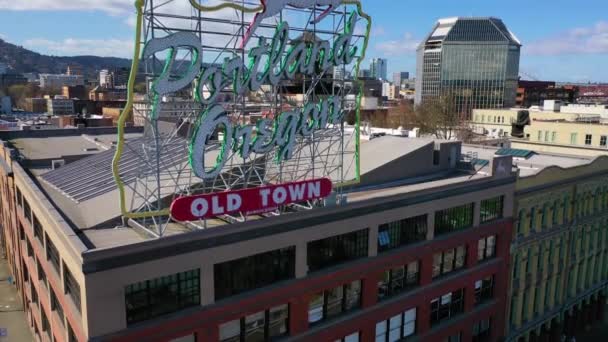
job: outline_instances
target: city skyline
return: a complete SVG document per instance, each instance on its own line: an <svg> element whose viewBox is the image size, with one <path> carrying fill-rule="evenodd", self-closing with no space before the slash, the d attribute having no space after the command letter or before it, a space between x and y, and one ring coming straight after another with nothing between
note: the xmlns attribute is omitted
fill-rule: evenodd
<svg viewBox="0 0 608 342"><path fill-rule="evenodd" d="M431 3L401 2L397 3L380 0L365 5L375 19L368 58L363 65L369 65L372 58L386 58L388 62L388 74L401 71L408 71L414 76L416 59L415 50L424 37L428 29L438 18L458 16L494 16L501 19L523 43L520 74L523 78L575 82L608 82L608 72L598 67L608 52L608 22L601 16L608 9L608 5L598 0L587 0L574 11L545 0L530 4L520 0L515 0L508 3L488 3L477 0L470 0L456 4L446 1L435 1ZM55 55L91 55L125 57L129 58L132 53L134 14L132 0L95 1L33 0L26 3L0 0L0 20L5 24L0 31L0 38L40 53ZM189 5L185 2L177 2L179 7ZM27 26L21 25L25 21L36 24Z"/></svg>

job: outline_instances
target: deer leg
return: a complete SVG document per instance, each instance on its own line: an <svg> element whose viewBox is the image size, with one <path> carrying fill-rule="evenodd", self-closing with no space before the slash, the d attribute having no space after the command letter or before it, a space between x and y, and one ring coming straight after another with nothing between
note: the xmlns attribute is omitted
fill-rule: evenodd
<svg viewBox="0 0 608 342"><path fill-rule="evenodd" d="M321 21L330 14L334 7L333 5L329 5L327 9L322 12L315 20L311 21L311 24L315 24L320 22Z"/></svg>

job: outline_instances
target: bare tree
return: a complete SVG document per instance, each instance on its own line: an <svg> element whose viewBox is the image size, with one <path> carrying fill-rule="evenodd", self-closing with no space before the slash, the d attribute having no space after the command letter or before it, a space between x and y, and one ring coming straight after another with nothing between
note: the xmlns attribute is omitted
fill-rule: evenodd
<svg viewBox="0 0 608 342"><path fill-rule="evenodd" d="M457 138L458 132L462 124L461 115L457 110L453 96L447 95L442 95L425 101L416 108L416 121L422 133L430 134L439 139L451 140Z"/></svg>

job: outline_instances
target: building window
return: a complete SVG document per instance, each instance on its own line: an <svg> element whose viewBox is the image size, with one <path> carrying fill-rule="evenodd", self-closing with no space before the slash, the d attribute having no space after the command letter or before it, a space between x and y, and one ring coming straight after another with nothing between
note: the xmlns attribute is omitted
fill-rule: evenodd
<svg viewBox="0 0 608 342"><path fill-rule="evenodd" d="M77 342L78 340L72 328L68 322L68 342Z"/></svg>
<svg viewBox="0 0 608 342"><path fill-rule="evenodd" d="M472 342L481 342L490 341L491 335L490 336L491 318L487 318L482 320L475 323L473 327L472 338Z"/></svg>
<svg viewBox="0 0 608 342"><path fill-rule="evenodd" d="M42 308L40 309L41 321L41 329L42 331L47 333L49 335L47 336L52 336L52 332L51 331L49 322L44 309Z"/></svg>
<svg viewBox="0 0 608 342"><path fill-rule="evenodd" d="M419 262L415 261L403 266L402 266L385 271L383 276L378 285L378 296L379 300L394 296L414 287L419 284Z"/></svg>
<svg viewBox="0 0 608 342"><path fill-rule="evenodd" d="M37 215L33 215L33 229L34 235L43 246L44 246L43 235L44 235L42 226L36 216Z"/></svg>
<svg viewBox="0 0 608 342"><path fill-rule="evenodd" d="M349 335L341 339L338 339L334 341L336 342L359 342L360 340L359 332L355 332L355 333Z"/></svg>
<svg viewBox="0 0 608 342"><path fill-rule="evenodd" d="M23 202L24 216L28 221L28 222L32 223L31 214L31 209L28 201L23 196Z"/></svg>
<svg viewBox="0 0 608 342"><path fill-rule="evenodd" d="M309 242L307 248L307 255L309 270L314 271L322 269L348 261L368 256L368 229L364 229L355 232L331 237L325 239Z"/></svg>
<svg viewBox="0 0 608 342"><path fill-rule="evenodd" d="M33 257L33 249L31 244L29 238L26 238L26 245L27 253L28 257Z"/></svg>
<svg viewBox="0 0 608 342"><path fill-rule="evenodd" d="M46 241L46 256L57 272L57 274L60 274L60 258L58 250L49 238L45 233Z"/></svg>
<svg viewBox="0 0 608 342"><path fill-rule="evenodd" d="M387 320L376 323L376 335L375 342L391 342L398 341L403 338L409 337L414 335L416 331L416 308L413 308L404 312L394 316Z"/></svg>
<svg viewBox="0 0 608 342"><path fill-rule="evenodd" d="M553 131L552 134L551 138L551 142L555 142L556 141L557 133L558 132Z"/></svg>
<svg viewBox="0 0 608 342"><path fill-rule="evenodd" d="M466 245L461 245L456 248L447 250L433 255L433 270L432 275L433 279L446 274L456 271L465 267L466 259Z"/></svg>
<svg viewBox="0 0 608 342"><path fill-rule="evenodd" d="M435 234L439 235L451 232L468 228L473 225L474 205L475 204L472 203L461 206L438 211L435 214Z"/></svg>
<svg viewBox="0 0 608 342"><path fill-rule="evenodd" d="M21 191L19 187L15 187L16 189L16 199L17 205L18 207L22 207L22 195Z"/></svg>
<svg viewBox="0 0 608 342"><path fill-rule="evenodd" d="M47 284L47 278L45 273L41 265L39 260L37 260L36 263L37 265L38 279L42 284L46 286Z"/></svg>
<svg viewBox="0 0 608 342"><path fill-rule="evenodd" d="M295 247L291 247L285 248L217 264L214 267L215 298L218 300L266 286L281 281L287 280L295 277Z"/></svg>
<svg viewBox="0 0 608 342"><path fill-rule="evenodd" d="M308 314L309 323L313 324L331 318L338 316L346 312L359 308L361 300L361 280L357 280L347 284L315 294L310 300L309 305L309 316Z"/></svg>
<svg viewBox="0 0 608 342"><path fill-rule="evenodd" d="M289 309L287 304L285 304L260 312L249 315L220 325L219 332L221 342L269 341L278 337L284 336L288 334Z"/></svg>
<svg viewBox="0 0 608 342"><path fill-rule="evenodd" d="M382 252L412 243L426 240L427 232L427 214L410 218L381 225L380 224L378 238L378 252Z"/></svg>
<svg viewBox="0 0 608 342"><path fill-rule="evenodd" d="M79 285L73 276L70 271L64 263L63 266L64 276L65 290L65 294L69 294L79 312L81 312L81 306L80 287Z"/></svg>
<svg viewBox="0 0 608 342"><path fill-rule="evenodd" d="M131 284L125 287L125 297L127 324L131 324L154 318L186 308L200 305L200 269L188 271Z"/></svg>
<svg viewBox="0 0 608 342"><path fill-rule="evenodd" d="M588 134L585 137L585 145L591 145L592 143L592 135Z"/></svg>
<svg viewBox="0 0 608 342"><path fill-rule="evenodd" d="M491 276L475 282L475 304L478 305L492 299L493 298L494 282L494 276Z"/></svg>
<svg viewBox="0 0 608 342"><path fill-rule="evenodd" d="M463 312L464 308L464 289L460 289L455 291L434 299L431 302L431 327L441 322L448 320L452 318L458 314Z"/></svg>
<svg viewBox="0 0 608 342"><path fill-rule="evenodd" d="M542 131L538 131L537 134L537 140L540 141L542 140Z"/></svg>
<svg viewBox="0 0 608 342"><path fill-rule="evenodd" d="M481 201L480 214L480 221L483 223L502 218L503 214L504 196L497 197Z"/></svg>
<svg viewBox="0 0 608 342"><path fill-rule="evenodd" d="M36 290L35 286L32 285L30 288L31 290L31 302L35 304L38 304L38 294Z"/></svg>
<svg viewBox="0 0 608 342"><path fill-rule="evenodd" d="M55 293L53 290L50 290L51 308L51 310L56 311L60 319L59 320L63 325L64 323L64 312L60 302L59 302Z"/></svg>
<svg viewBox="0 0 608 342"><path fill-rule="evenodd" d="M602 147L606 147L607 145L608 136L602 135L600 138L600 146Z"/></svg>
<svg viewBox="0 0 608 342"><path fill-rule="evenodd" d="M481 261L495 257L496 237L494 236L489 236L478 241L478 261Z"/></svg>
<svg viewBox="0 0 608 342"><path fill-rule="evenodd" d="M20 240L25 240L26 238L25 231L23 226L20 221L17 221L18 226L19 228L19 232Z"/></svg>
<svg viewBox="0 0 608 342"><path fill-rule="evenodd" d="M577 145L577 133L571 133L571 137L570 142L572 145Z"/></svg>
<svg viewBox="0 0 608 342"><path fill-rule="evenodd" d="M457 334L449 336L445 339L444 338L443 342L460 342L462 341L461 336L462 338L462 334L463 333L459 332Z"/></svg>
<svg viewBox="0 0 608 342"><path fill-rule="evenodd" d="M549 136L550 132L549 131L545 131L544 134L544 141L547 142L549 141Z"/></svg>

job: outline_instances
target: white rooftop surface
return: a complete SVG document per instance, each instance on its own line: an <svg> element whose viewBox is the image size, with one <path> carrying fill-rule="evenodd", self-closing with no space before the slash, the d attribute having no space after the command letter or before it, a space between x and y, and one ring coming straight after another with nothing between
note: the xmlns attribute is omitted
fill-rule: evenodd
<svg viewBox="0 0 608 342"><path fill-rule="evenodd" d="M519 169L521 178L522 177L532 176L537 174L548 167L555 166L563 168L569 168L589 164L594 160L590 157L582 157L571 155L567 155L551 154L534 152L528 159L518 158L514 158L513 161L514 165ZM495 155L499 148L474 145L464 145L463 143L462 150L463 155L469 153L477 154L477 158L480 159L491 160Z"/></svg>

